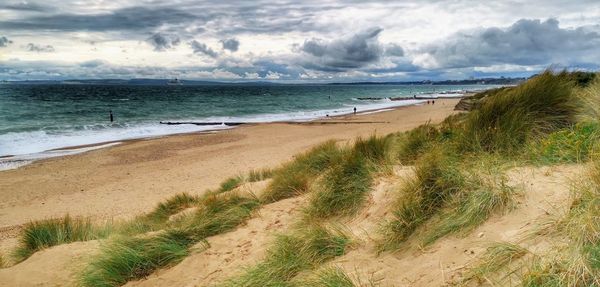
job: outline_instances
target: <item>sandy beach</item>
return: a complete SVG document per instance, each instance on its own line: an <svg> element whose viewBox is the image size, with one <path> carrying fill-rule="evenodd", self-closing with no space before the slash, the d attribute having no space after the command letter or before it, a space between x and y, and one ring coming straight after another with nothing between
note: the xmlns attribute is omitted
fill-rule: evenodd
<svg viewBox="0 0 600 287"><path fill-rule="evenodd" d="M70 214L74 216L89 216L95 219L126 218L148 211L160 201L177 193L202 194L207 188L215 188L226 177L247 173L251 169L274 167L289 159L295 154L329 139L345 141L361 136L366 136L407 130L429 121L437 123L453 112L457 99L437 100L436 105L423 105L403 107L388 111L341 117L329 120L332 124L321 121L299 124L287 124L277 123L242 126L234 129L212 133L175 135L161 138L129 141L119 145L75 155L43 160L17 169L0 172L0 187L3 199L0 203L0 236L6 239L13 237L21 225L30 221Z"/></svg>

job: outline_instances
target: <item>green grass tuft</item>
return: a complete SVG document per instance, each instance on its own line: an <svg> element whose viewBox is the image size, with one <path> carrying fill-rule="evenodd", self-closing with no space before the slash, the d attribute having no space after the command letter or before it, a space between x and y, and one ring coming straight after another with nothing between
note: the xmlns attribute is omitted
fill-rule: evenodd
<svg viewBox="0 0 600 287"><path fill-rule="evenodd" d="M67 215L66 217L37 221L26 224L20 234L19 245L14 253L15 261L20 262L26 259L34 253L45 248L67 243L92 240L107 237L111 230L110 225L100 226L95 226L88 218L72 218Z"/></svg>
<svg viewBox="0 0 600 287"><path fill-rule="evenodd" d="M450 203L440 215L440 219L427 228L428 229L423 236L423 244L427 245L431 244L442 237L452 233L463 232L467 232L485 222L492 214L504 212L508 210L514 206L515 197L518 193L511 187L506 184L507 179L503 176L501 171L495 168L487 171L486 174L482 174L480 165L475 168L471 168L466 172L470 174L467 178L460 193L454 201Z"/></svg>
<svg viewBox="0 0 600 287"><path fill-rule="evenodd" d="M181 260L188 255L188 246L189 242L185 241L181 242L174 238L162 234L145 238L129 237L124 237L112 240L101 249L100 254L94 258L84 271L81 280L82 286L95 286L100 287L119 286L124 284L131 280L142 278L149 275L157 269L171 265Z"/></svg>
<svg viewBox="0 0 600 287"><path fill-rule="evenodd" d="M428 123L427 123L400 135L400 144L398 147L398 158L402 164L412 164L424 153L433 146L440 136L440 133L437 128Z"/></svg>
<svg viewBox="0 0 600 287"><path fill-rule="evenodd" d="M465 127L458 146L464 151L475 151L494 152L509 155L517 154L529 140L535 139L560 129L568 127L576 122L576 117L581 110L578 99L573 91L573 83L566 72L556 74L547 71L516 87L504 90L486 98L479 108L470 112L465 122Z"/></svg>
<svg viewBox="0 0 600 287"><path fill-rule="evenodd" d="M315 276L306 280L302 280L295 285L299 286L314 287L355 287L356 285L348 275L341 268L335 267L330 267L319 271Z"/></svg>
<svg viewBox="0 0 600 287"><path fill-rule="evenodd" d="M376 166L385 163L386 160L388 160L388 149L390 142L388 137L378 137L373 135L366 139L357 138L352 149L352 152L355 156L363 158L370 163Z"/></svg>
<svg viewBox="0 0 600 287"><path fill-rule="evenodd" d="M462 281L464 283L476 280L480 285L484 282L492 283L492 285L504 286L513 284L506 284L512 281L519 281L517 272L520 268L520 265L515 266L513 264L529 253L528 250L518 245L507 242L499 242L493 244L487 248L483 256L478 260L478 264L467 272ZM504 274L499 274L501 272Z"/></svg>
<svg viewBox="0 0 600 287"><path fill-rule="evenodd" d="M261 196L261 202L268 203L295 196L307 192L310 184L318 174L326 170L332 163L337 161L341 154L341 152L334 141L329 141L325 143L313 148L309 151L296 157L293 161L287 163L274 172L272 181Z"/></svg>
<svg viewBox="0 0 600 287"><path fill-rule="evenodd" d="M165 231L158 234L145 237L121 237L110 241L101 251L99 255L93 258L81 276L81 285L86 286L119 286L130 280L142 278L152 273L157 269L172 265L187 256L189 247L193 244L201 241L208 237L231 230L246 221L251 215L254 209L260 205L256 198L247 198L232 194L212 194L202 199L198 209L194 214L176 222Z"/></svg>
<svg viewBox="0 0 600 287"><path fill-rule="evenodd" d="M383 228L384 241L380 243L380 251L397 249L417 228L430 218L443 207L446 202L455 194L460 191L464 184L464 176L457 167L457 159L441 150L434 150L421 158L417 163L415 167L415 176L402 187L400 191L400 197L393 208L394 218L385 224Z"/></svg>
<svg viewBox="0 0 600 287"><path fill-rule="evenodd" d="M578 124L569 128L560 130L550 134L545 138L538 142L532 143L533 146L531 154L534 161L538 161L544 164L569 163L577 163L587 161L592 153L598 141L600 134L600 124L596 122L587 122Z"/></svg>
<svg viewBox="0 0 600 287"><path fill-rule="evenodd" d="M310 217L317 218L326 218L334 216L345 216L354 214L363 204L370 189L372 182L372 176L367 161L370 157L366 155L367 153L352 151L345 154L340 162L332 166L319 181L317 189L311 196L309 205L306 210L306 214Z"/></svg>
<svg viewBox="0 0 600 287"><path fill-rule="evenodd" d="M232 190L240 186L244 182L244 178L241 176L236 176L227 179L221 183L218 192L227 192Z"/></svg>
<svg viewBox="0 0 600 287"><path fill-rule="evenodd" d="M272 177L274 172L272 169L265 168L263 169L255 170L251 170L248 175L248 181L251 182L255 182L262 181L268 179Z"/></svg>
<svg viewBox="0 0 600 287"><path fill-rule="evenodd" d="M338 230L330 230L324 227L315 225L310 225L302 228L289 235L280 235L277 237L273 247L268 250L266 258L255 266L249 268L240 276L230 280L224 285L229 286L291 286L290 282L296 275L302 271L313 269L323 263L338 256L344 255L350 240L344 233Z"/></svg>
<svg viewBox="0 0 600 287"><path fill-rule="evenodd" d="M181 193L175 195L160 203L149 213L138 217L118 227L118 233L131 235L164 229L167 225L169 218L174 215L186 209L198 205L200 201L200 197L195 196L185 193Z"/></svg>
<svg viewBox="0 0 600 287"><path fill-rule="evenodd" d="M553 256L548 255L536 258L529 270L523 277L523 286L600 286L600 257L600 207L600 163L594 162L590 166L589 179L574 187L574 194L572 203L566 215L555 223L553 229L554 235L559 235L567 238L565 247L552 249Z"/></svg>

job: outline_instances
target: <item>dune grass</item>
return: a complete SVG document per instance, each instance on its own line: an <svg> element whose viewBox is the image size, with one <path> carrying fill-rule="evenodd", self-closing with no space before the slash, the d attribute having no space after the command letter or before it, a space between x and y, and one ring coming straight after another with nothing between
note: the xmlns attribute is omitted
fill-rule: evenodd
<svg viewBox="0 0 600 287"><path fill-rule="evenodd" d="M437 149L430 152L422 157L417 163L415 167L415 176L404 185L399 192L400 197L395 202L393 208L393 219L387 222L382 228L384 239L380 244L380 251L391 250L397 249L417 228L439 211L452 196L460 191L464 184L465 178L458 168L458 162L454 155L448 154L445 151Z"/></svg>
<svg viewBox="0 0 600 287"><path fill-rule="evenodd" d="M593 152L600 138L600 123L588 121L579 123L569 128L559 130L550 134L545 138L531 144L531 150L530 154L534 162L538 162L544 164L571 163L579 163L587 161Z"/></svg>
<svg viewBox="0 0 600 287"><path fill-rule="evenodd" d="M328 141L298 156L292 161L285 164L280 168L274 171L271 182L263 193L260 198L262 202L269 203L301 194L307 192L309 188L309 184L313 181L318 174L326 170L332 163L337 161L341 154L341 150L337 146L335 141Z"/></svg>
<svg viewBox="0 0 600 287"><path fill-rule="evenodd" d="M17 263L26 259L34 253L40 250L54 246L79 241L87 241L106 237L111 232L111 228L110 224L100 226L94 224L87 218L73 218L68 215L62 218L57 218L31 222L25 225L20 235L19 244L13 255Z"/></svg>
<svg viewBox="0 0 600 287"><path fill-rule="evenodd" d="M309 204L305 211L308 216L312 218L326 218L336 216L352 215L362 206L371 186L372 180L372 176L367 163L367 158L356 151L352 151L345 154L339 163L333 165L324 175L319 181L315 191L311 195Z"/></svg>
<svg viewBox="0 0 600 287"><path fill-rule="evenodd" d="M500 153L507 155L517 155L529 141L548 134L559 129L568 127L575 123L577 115L581 112L580 102L574 92L574 84L565 71L557 74L547 71L516 87L498 92L493 96L486 98L479 108L472 111L468 114L459 144L462 151L470 152L477 151Z"/></svg>
<svg viewBox="0 0 600 287"><path fill-rule="evenodd" d="M289 235L279 235L276 239L273 246L267 251L266 257L263 261L248 269L241 275L226 282L224 286L291 286L291 280L298 274L303 271L313 269L321 264L338 256L345 254L347 248L350 243L349 237L339 229L326 227L312 224L299 228Z"/></svg>
<svg viewBox="0 0 600 287"><path fill-rule="evenodd" d="M178 262L188 255L190 246L208 237L228 231L245 222L251 215L254 209L259 206L258 200L254 198L248 198L233 194L213 194L203 199L196 212L163 231L147 236L123 236L112 239L102 247L99 254L92 258L80 278L81 286L119 286L131 280L145 277L160 268L166 267Z"/></svg>
<svg viewBox="0 0 600 287"><path fill-rule="evenodd" d="M221 183L217 192L227 192L232 190L238 187L243 184L245 180L243 176L236 176L228 178Z"/></svg>
<svg viewBox="0 0 600 287"><path fill-rule="evenodd" d="M565 244L554 249L544 256L537 257L535 261L529 266L529 270L523 277L523 286L600 286L600 181L600 163L596 161L591 164L588 178L574 187L572 204L564 217L556 222L552 227L553 235L558 238L562 237L566 238Z"/></svg>
<svg viewBox="0 0 600 287"><path fill-rule="evenodd" d="M478 284L487 283L493 286L511 286L519 282L521 265L518 261L526 255L530 254L528 250L516 244L505 242L499 242L491 244L480 259L475 267L469 269L461 281L463 284L468 282L477 281Z"/></svg>
<svg viewBox="0 0 600 287"><path fill-rule="evenodd" d="M132 220L123 223L116 227L114 232L126 235L134 235L147 232L160 230L165 228L170 217L184 210L198 205L201 199L200 197L187 194L188 193L181 193L173 196L158 204L151 212L137 217Z"/></svg>
<svg viewBox="0 0 600 287"><path fill-rule="evenodd" d="M355 142L350 151L354 156L361 157L369 163L378 168L381 165L383 165L389 161L389 155L390 137L380 137L373 135L365 139L361 138L362 137L357 138Z"/></svg>
<svg viewBox="0 0 600 287"><path fill-rule="evenodd" d="M358 138L350 149L343 150L337 162L332 163L330 167L319 180L315 191L311 196L309 204L305 211L306 215L312 218L318 218L322 219L337 216L347 216L356 213L363 205L373 180L373 172L377 169L384 167L389 159L388 154L389 139L382 137L372 136L366 139Z"/></svg>
<svg viewBox="0 0 600 287"><path fill-rule="evenodd" d="M355 287L356 285L350 277L341 268L337 267L329 267L318 271L315 275L310 278L298 281L294 286L319 287Z"/></svg>
<svg viewBox="0 0 600 287"><path fill-rule="evenodd" d="M170 236L163 234L153 236L139 238L137 237L120 237L112 240L101 249L100 254L96 256L86 268L80 282L82 286L120 286L131 280L145 277L157 269L178 262L188 255L188 248L189 242L179 240L174 236Z"/></svg>
<svg viewBox="0 0 600 287"><path fill-rule="evenodd" d="M400 135L400 143L397 149L398 158L402 164L412 164L424 153L433 146L440 136L438 129L429 123L427 123Z"/></svg>
<svg viewBox="0 0 600 287"><path fill-rule="evenodd" d="M523 286L600 286L600 212L598 208L600 204L600 166L595 162L591 167L590 176L581 184L575 186L572 204L566 214L560 219L545 227L546 232L542 233L553 238L554 246L542 254L532 254L532 260L528 261L515 263L522 257L530 253L525 249L517 245L508 243L500 243L490 246L478 264L468 272L463 281L467 282L474 280L499 285L510 285L520 281Z"/></svg>
<svg viewBox="0 0 600 287"><path fill-rule="evenodd" d="M515 205L515 198L519 193L513 188L506 184L506 178L496 162L484 162L471 167L466 170L467 174L462 190L448 205L440 214L438 220L429 225L427 229L422 236L422 241L423 245L428 245L449 234L460 232L467 232L472 230L486 221L491 215L508 211Z"/></svg>
<svg viewBox="0 0 600 287"><path fill-rule="evenodd" d="M252 170L248 173L247 180L250 182L256 182L265 180L270 178L273 176L274 170L268 168L265 168L261 169L256 169Z"/></svg>

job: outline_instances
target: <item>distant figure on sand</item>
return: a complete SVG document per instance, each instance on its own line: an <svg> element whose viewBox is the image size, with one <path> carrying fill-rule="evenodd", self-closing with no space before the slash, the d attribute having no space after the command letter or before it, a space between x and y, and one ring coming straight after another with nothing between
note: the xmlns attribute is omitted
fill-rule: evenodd
<svg viewBox="0 0 600 287"><path fill-rule="evenodd" d="M435 100L432 100L432 105L436 104L435 103Z"/></svg>
<svg viewBox="0 0 600 287"><path fill-rule="evenodd" d="M113 114L111 109L109 112L110 122L112 123L114 119L113 118Z"/></svg>
<svg viewBox="0 0 600 287"><path fill-rule="evenodd" d="M354 109L354 114L356 114L357 110L355 106L354 108L353 111Z"/></svg>

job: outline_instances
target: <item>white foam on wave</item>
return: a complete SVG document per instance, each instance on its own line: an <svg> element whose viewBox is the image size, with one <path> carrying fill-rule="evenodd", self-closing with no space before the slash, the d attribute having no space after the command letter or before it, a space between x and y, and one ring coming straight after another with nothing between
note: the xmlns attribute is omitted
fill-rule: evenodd
<svg viewBox="0 0 600 287"><path fill-rule="evenodd" d="M16 132L0 135L0 155L22 155L38 153L45 151L67 147L86 145L107 142L132 139L161 136L179 133L186 133L207 130L223 129L228 127L219 125L213 126L195 126L189 125L171 126L157 124L141 124L137 125L113 126L98 127L86 129L75 129L56 132L39 131L29 132Z"/></svg>
<svg viewBox="0 0 600 287"><path fill-rule="evenodd" d="M74 128L57 132L42 131L24 132L16 132L0 135L0 156L7 155L12 155L12 157L0 158L0 170L17 168L39 159L85 152L88 148L61 150L54 150L62 148L133 139L156 137L174 134L226 129L232 127L224 125L211 125L207 126L189 125L165 125L157 123L141 123L143 124L108 125L96 124L85 127ZM412 105L423 103L423 100L414 100L392 101L388 99L381 99L353 105L347 104L339 108L322 110L305 111L251 115L252 116L194 118L186 120L175 120L179 121L204 122L238 122L257 123L291 121L309 121L332 116L344 115L354 113L353 108L356 107L358 112L390 109L394 107ZM89 148L99 148L106 147L106 144Z"/></svg>
<svg viewBox="0 0 600 287"><path fill-rule="evenodd" d="M71 155L77 154L89 151L108 147L120 144L120 142L114 142L105 144L79 148L53 150L45 151L37 153L21 155L12 156L3 158L0 158L0 171L14 169L24 166L33 162L37 160L56 157Z"/></svg>

